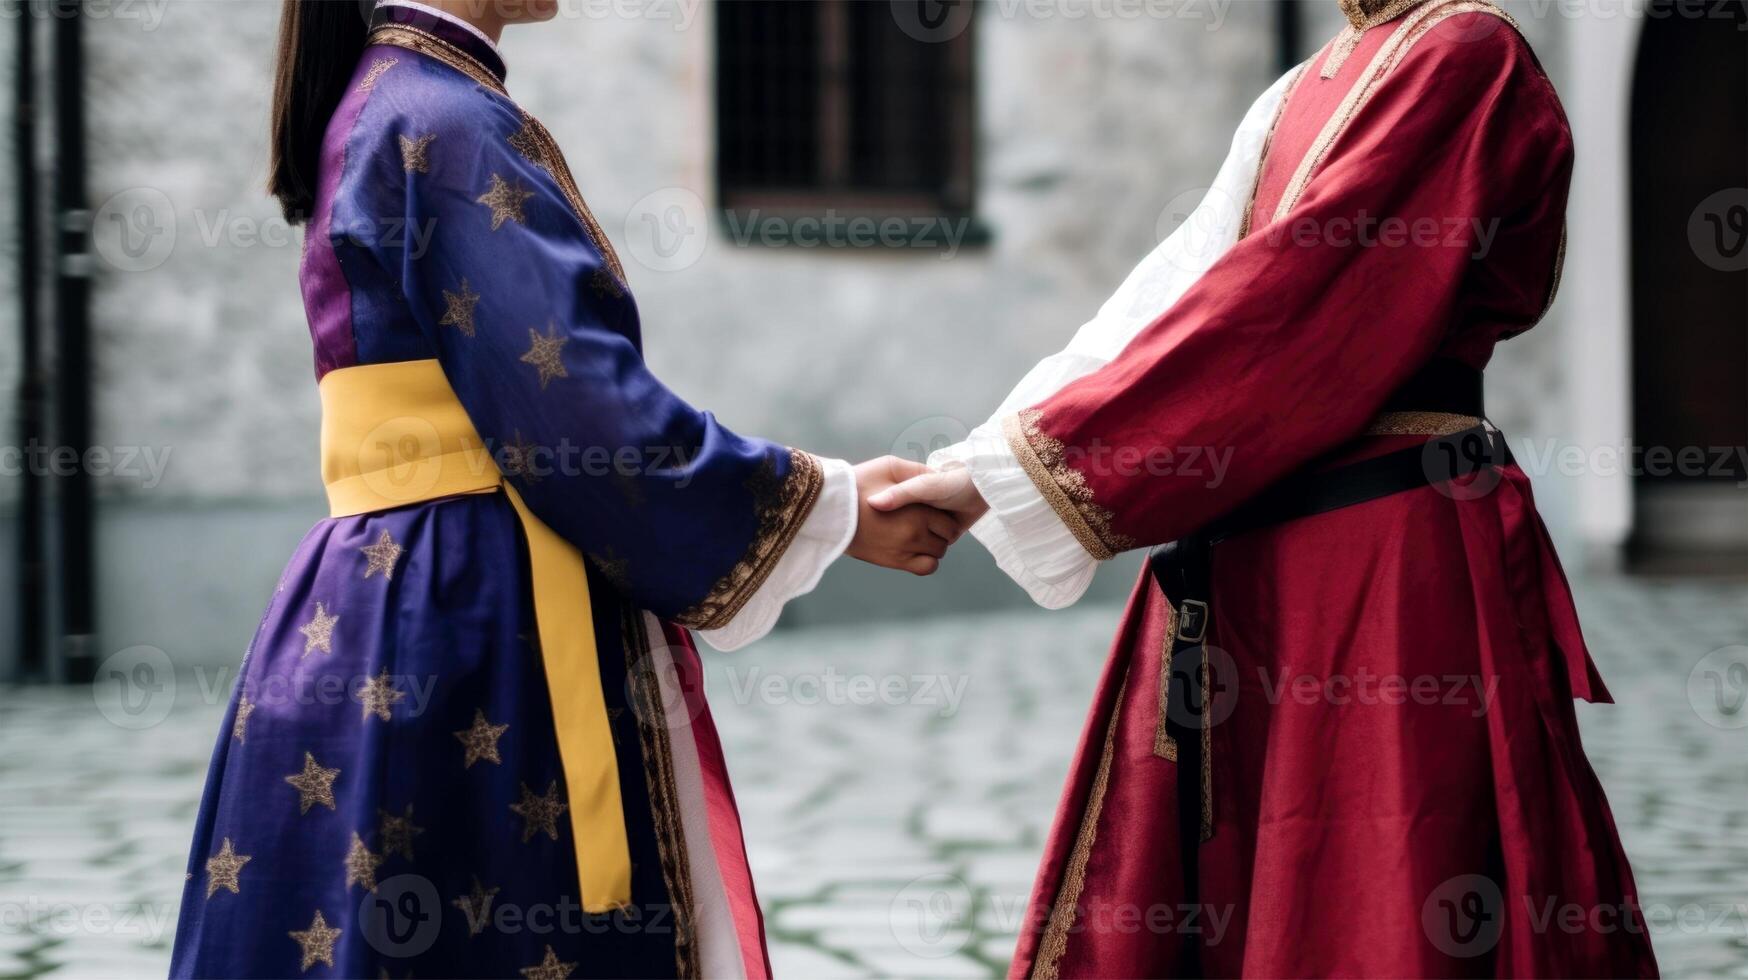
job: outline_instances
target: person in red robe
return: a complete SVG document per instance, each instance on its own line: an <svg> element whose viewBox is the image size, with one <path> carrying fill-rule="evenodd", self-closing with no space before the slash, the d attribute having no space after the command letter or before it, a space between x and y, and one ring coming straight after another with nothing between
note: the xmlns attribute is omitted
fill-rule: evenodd
<svg viewBox="0 0 1748 980"><path fill-rule="evenodd" d="M922 501L950 507L1041 604L1056 607L1078 599L1098 562L1135 547L1163 545L1136 587L1107 662L1056 817L1011 968L1012 977L1309 976L1654 976L1657 966L1606 798L1581 747L1573 700L1609 701L1580 633L1570 593L1529 486L1480 408L1480 373L1499 343L1535 325L1558 286L1573 146L1558 98L1527 43L1503 11L1478 0L1341 0L1350 26L1253 107L1205 205L1143 265L1066 350L1040 364L989 423L931 460L938 469L873 499L878 508Z"/></svg>

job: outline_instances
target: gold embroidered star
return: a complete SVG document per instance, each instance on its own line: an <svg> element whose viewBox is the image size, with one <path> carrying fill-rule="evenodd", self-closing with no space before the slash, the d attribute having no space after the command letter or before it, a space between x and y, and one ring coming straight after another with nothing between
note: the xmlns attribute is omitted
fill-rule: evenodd
<svg viewBox="0 0 1748 980"><path fill-rule="evenodd" d="M546 945L544 960L539 964L521 969L520 973L529 980L568 980L577 963L559 961L552 946Z"/></svg>
<svg viewBox="0 0 1748 980"><path fill-rule="evenodd" d="M398 63L398 59L388 58L375 61L359 84L359 92L369 92L375 87L382 75Z"/></svg>
<svg viewBox="0 0 1748 980"><path fill-rule="evenodd" d="M490 724L481 710L476 709L473 725L468 729L455 732L455 736L464 746L465 751L464 768L470 768L476 762L482 759L497 764L502 764L497 745L498 740L508 728L510 724L496 725Z"/></svg>
<svg viewBox="0 0 1748 980"><path fill-rule="evenodd" d="M398 136L405 172L429 173L428 149L436 134L432 133L416 137Z"/></svg>
<svg viewBox="0 0 1748 980"><path fill-rule="evenodd" d="M392 579L394 568L404 549L393 540L390 532L385 529L381 533L376 543L359 549L367 557L367 567L363 576L366 580L374 573L379 571L383 573L386 581Z"/></svg>
<svg viewBox="0 0 1748 980"><path fill-rule="evenodd" d="M503 446L500 452L500 464L505 474L511 476L520 476L530 485L539 482L543 475L539 471L536 458L537 447L525 441L519 430L515 430L512 439Z"/></svg>
<svg viewBox="0 0 1748 980"><path fill-rule="evenodd" d="M506 139L511 146L532 163L544 170L551 172L551 168L539 130L539 124L531 117L524 114L522 127Z"/></svg>
<svg viewBox="0 0 1748 980"><path fill-rule="evenodd" d="M258 706L256 702L251 701L246 694L240 694L231 732L232 737L241 743L246 742L246 732L249 719Z"/></svg>
<svg viewBox="0 0 1748 980"><path fill-rule="evenodd" d="M493 173L491 177L491 185L487 192L476 198L476 202L488 206L492 212L491 230L497 231L506 220L525 223L523 205L526 200L534 196L534 192L519 183L506 182L500 175Z"/></svg>
<svg viewBox="0 0 1748 980"><path fill-rule="evenodd" d="M408 860L414 860L413 846L413 838L425 831L412 822L413 808L410 804L405 807L404 815L398 817L379 809L379 837L384 857L395 853Z"/></svg>
<svg viewBox="0 0 1748 980"><path fill-rule="evenodd" d="M393 680L384 667L375 678L367 679L358 691L357 697L362 709L361 719L374 714L381 720L386 721L392 720L391 706L405 699L407 692L396 689Z"/></svg>
<svg viewBox="0 0 1748 980"><path fill-rule="evenodd" d="M458 292L442 291L446 306L446 311L439 321L440 325L455 326L466 338L475 336L474 310L481 296L470 289L467 279L462 278Z"/></svg>
<svg viewBox="0 0 1748 980"><path fill-rule="evenodd" d="M354 884L360 884L368 891L375 891L377 884L375 874L377 867L386 859L370 851L356 832L353 832L351 845L344 861L346 873L345 885L348 889Z"/></svg>
<svg viewBox="0 0 1748 980"><path fill-rule="evenodd" d="M300 814L306 814L312 806L319 803L334 811L337 807L332 787L341 770L324 768L318 765L312 754L306 751L304 769L300 772L284 777L284 781L298 789L300 796Z"/></svg>
<svg viewBox="0 0 1748 980"><path fill-rule="evenodd" d="M467 920L470 936L479 935L489 923L490 911L494 898L500 889L496 886L485 890L477 877L472 877L472 887L470 895L456 898L450 904L461 910Z"/></svg>
<svg viewBox="0 0 1748 980"><path fill-rule="evenodd" d="M302 656L306 656L311 652L318 649L325 653L332 653L332 641L334 629L339 619L338 615L327 615L324 603L317 601L314 617L298 629L306 636L306 646Z"/></svg>
<svg viewBox="0 0 1748 980"><path fill-rule="evenodd" d="M558 840L557 820L569 806L557 797L557 785L554 779L543 796L535 796L524 783L520 785L522 799L508 808L525 819L522 840L525 844L537 831L545 832L551 840Z"/></svg>
<svg viewBox="0 0 1748 980"><path fill-rule="evenodd" d="M319 961L330 968L334 967L333 952L335 942L344 930L328 927L319 908L315 913L309 929L302 931L292 931L287 934L302 947L301 971L305 972Z"/></svg>
<svg viewBox="0 0 1748 980"><path fill-rule="evenodd" d="M253 858L248 855L236 855L231 838L223 838L221 850L205 862L205 869L208 875L206 898L210 899L217 890L222 887L234 894L240 894L239 873L243 866Z"/></svg>
<svg viewBox="0 0 1748 980"><path fill-rule="evenodd" d="M528 351L521 356L520 361L532 365L537 369L540 384L543 391L553 378L569 377L561 357L561 349L569 338L558 336L556 324L549 322L548 333L544 337L534 329L529 327L531 345Z"/></svg>

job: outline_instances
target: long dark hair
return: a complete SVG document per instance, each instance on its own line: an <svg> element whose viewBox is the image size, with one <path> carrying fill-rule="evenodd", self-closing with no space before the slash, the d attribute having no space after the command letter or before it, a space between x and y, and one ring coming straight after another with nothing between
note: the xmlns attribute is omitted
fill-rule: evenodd
<svg viewBox="0 0 1748 980"><path fill-rule="evenodd" d="M370 9L355 0L283 0L271 123L271 157L268 189L278 200L286 219L294 225L305 222L313 208L321 144L327 124L366 45L369 24L361 9Z"/></svg>

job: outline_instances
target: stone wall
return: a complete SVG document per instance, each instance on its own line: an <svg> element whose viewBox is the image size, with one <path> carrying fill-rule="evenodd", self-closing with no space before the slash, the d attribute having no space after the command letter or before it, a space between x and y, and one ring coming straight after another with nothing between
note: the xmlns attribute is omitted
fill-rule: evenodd
<svg viewBox="0 0 1748 980"><path fill-rule="evenodd" d="M1029 364L1060 345L1170 226L1168 211L1211 179L1236 120L1273 77L1273 4L1249 0L1180 0L1172 6L984 0L976 27L978 212L991 240L951 254L928 251L737 246L707 210L689 211L687 228L707 238L698 259L681 269L639 260L650 217L673 201L709 203L713 181L711 7L690 1L600 4L564 0L558 21L510 30L504 46L512 94L553 129L606 232L620 247L642 310L650 364L671 385L736 428L832 455L860 458L934 442L981 420ZM98 442L148 450L163 467L104 477L104 607L114 646L157 641L198 659L235 656L298 530L321 513L315 455L317 412L309 345L295 282L300 233L285 227L264 191L266 114L278 4L216 0L119 3L89 26L91 199L99 204L96 310ZM1024 601L979 551L926 584L849 567L833 571L816 598L795 611L800 620ZM1495 417L1516 431L1558 428L1557 319L1511 347L1489 382ZM1332 3L1308 6L1306 39L1318 44L1341 24ZM1559 67L1558 22L1529 16L1527 25L1549 64ZM10 384L12 338L0 338L0 383ZM10 262L0 272L0 317L10 304ZM1114 569L1099 594L1116 597L1128 584Z"/></svg>

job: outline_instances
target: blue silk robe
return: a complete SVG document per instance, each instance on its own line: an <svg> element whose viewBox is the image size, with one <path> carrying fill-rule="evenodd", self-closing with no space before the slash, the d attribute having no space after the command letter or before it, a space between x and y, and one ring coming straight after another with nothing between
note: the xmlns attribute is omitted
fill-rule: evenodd
<svg viewBox="0 0 1748 980"><path fill-rule="evenodd" d="M593 622L632 861L631 907L604 916L583 913L549 693L539 653L523 531L503 492L459 496L318 523L297 550L251 644L216 748L195 832L172 967L174 976L670 976L699 974L705 925L720 939L715 960L748 975L766 974L761 926L719 748L701 697L696 653L684 628L713 628L729 621L769 573L818 497L822 467L811 455L734 434L663 387L641 360L638 313L621 268L545 130L505 95L496 50L457 25L402 7L385 7L328 132L301 273L319 375L353 366L435 358L502 472L542 521L588 556Z"/></svg>

